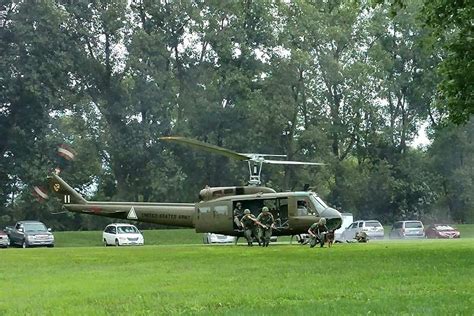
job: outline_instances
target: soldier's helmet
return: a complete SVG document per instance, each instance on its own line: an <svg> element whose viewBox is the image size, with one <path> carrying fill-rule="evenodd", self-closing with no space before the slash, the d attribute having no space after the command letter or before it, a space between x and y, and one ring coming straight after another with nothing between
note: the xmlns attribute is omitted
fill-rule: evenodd
<svg viewBox="0 0 474 316"><path fill-rule="evenodd" d="M249 209L245 209L244 212L244 214L250 214L251 213Z"/></svg>
<svg viewBox="0 0 474 316"><path fill-rule="evenodd" d="M319 224L322 225L326 225L326 219L325 218L321 218L319 221Z"/></svg>
<svg viewBox="0 0 474 316"><path fill-rule="evenodd" d="M269 212L269 211L268 207L264 206L262 209L262 212Z"/></svg>
<svg viewBox="0 0 474 316"><path fill-rule="evenodd" d="M242 203L241 202L237 202L236 205L236 207L242 206Z"/></svg>

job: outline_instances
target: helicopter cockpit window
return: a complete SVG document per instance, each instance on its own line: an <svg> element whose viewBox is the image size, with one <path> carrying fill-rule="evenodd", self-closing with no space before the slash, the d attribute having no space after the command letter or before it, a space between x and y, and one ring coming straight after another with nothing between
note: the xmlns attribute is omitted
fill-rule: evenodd
<svg viewBox="0 0 474 316"><path fill-rule="evenodd" d="M318 213L313 204L310 200L309 197L302 197L297 199L297 216L313 215L317 215Z"/></svg>
<svg viewBox="0 0 474 316"><path fill-rule="evenodd" d="M323 200L316 195L314 194L310 195L310 196L312 203L316 209L316 215L320 214L328 207Z"/></svg>
<svg viewBox="0 0 474 316"><path fill-rule="evenodd" d="M305 198L301 198L297 200L297 216L305 216L309 214L309 207L308 203Z"/></svg>

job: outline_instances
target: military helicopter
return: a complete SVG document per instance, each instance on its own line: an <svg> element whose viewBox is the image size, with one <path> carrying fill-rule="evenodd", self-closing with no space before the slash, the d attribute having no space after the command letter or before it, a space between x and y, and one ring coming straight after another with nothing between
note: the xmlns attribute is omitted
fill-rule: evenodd
<svg viewBox="0 0 474 316"><path fill-rule="evenodd" d="M240 237L244 234L236 225L234 218L234 211L238 206L244 209L249 209L256 217L263 207L267 206L277 222L273 234L277 236L291 236L306 233L310 225L317 221L322 217L326 218L328 230L340 228L342 221L341 213L330 207L315 193L310 191L288 192L277 192L271 188L261 186L260 176L263 164L323 165L319 163L267 159L264 157L287 157L280 155L239 153L217 146L195 140L182 137L161 137L160 141L173 142L188 145L210 152L221 154L231 158L248 162L250 177L248 186L212 187L207 187L200 191L198 203L163 203L141 202L102 202L88 201L56 174L51 174L50 183L53 191L61 200L65 209L74 212L172 226L194 228L197 233L213 233Z"/></svg>

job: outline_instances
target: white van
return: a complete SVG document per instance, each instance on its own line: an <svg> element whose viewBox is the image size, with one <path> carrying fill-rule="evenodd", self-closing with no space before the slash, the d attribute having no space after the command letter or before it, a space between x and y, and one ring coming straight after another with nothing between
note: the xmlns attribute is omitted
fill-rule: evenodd
<svg viewBox="0 0 474 316"><path fill-rule="evenodd" d="M336 230L335 231L335 242L344 242L344 240L342 238L342 234L347 227L353 222L353 214L351 213L341 213L342 219L342 223L340 228Z"/></svg>
<svg viewBox="0 0 474 316"><path fill-rule="evenodd" d="M134 225L118 223L114 223L109 225L104 229L102 238L105 246L112 245L118 246L127 245L144 245L144 238L142 234Z"/></svg>
<svg viewBox="0 0 474 316"><path fill-rule="evenodd" d="M394 223L390 233L390 238L393 239L422 238L425 238L425 235L423 223L421 221L413 220L411 221L399 221Z"/></svg>

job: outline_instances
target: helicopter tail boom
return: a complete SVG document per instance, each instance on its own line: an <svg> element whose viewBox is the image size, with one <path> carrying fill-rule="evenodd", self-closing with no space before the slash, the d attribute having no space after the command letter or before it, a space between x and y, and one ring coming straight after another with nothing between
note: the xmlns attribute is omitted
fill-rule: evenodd
<svg viewBox="0 0 474 316"><path fill-rule="evenodd" d="M108 202L88 201L56 174L52 174L49 179L52 190L60 199L65 209L72 212L130 220L153 223L172 226L185 227L194 227L194 215L195 207L194 203L164 203L142 202Z"/></svg>
<svg viewBox="0 0 474 316"><path fill-rule="evenodd" d="M88 204L88 201L82 197L82 195L75 190L56 174L52 174L49 180L50 186L53 192L61 199L62 203L67 204Z"/></svg>

